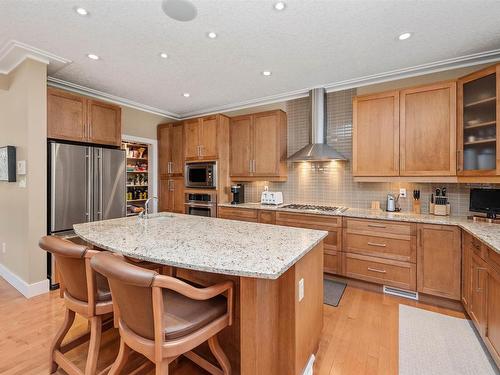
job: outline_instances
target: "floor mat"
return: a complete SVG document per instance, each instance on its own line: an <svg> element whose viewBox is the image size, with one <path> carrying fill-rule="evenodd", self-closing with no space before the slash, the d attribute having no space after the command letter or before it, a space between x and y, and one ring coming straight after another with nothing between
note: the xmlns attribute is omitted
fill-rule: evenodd
<svg viewBox="0 0 500 375"><path fill-rule="evenodd" d="M404 305L399 305L399 375L470 375L474 374L489 375L496 375L500 374L493 360L487 352L476 333L470 320L457 318Z"/></svg>
<svg viewBox="0 0 500 375"><path fill-rule="evenodd" d="M324 279L324 303L332 306L337 307L340 301L345 290L347 284L340 282L328 279Z"/></svg>

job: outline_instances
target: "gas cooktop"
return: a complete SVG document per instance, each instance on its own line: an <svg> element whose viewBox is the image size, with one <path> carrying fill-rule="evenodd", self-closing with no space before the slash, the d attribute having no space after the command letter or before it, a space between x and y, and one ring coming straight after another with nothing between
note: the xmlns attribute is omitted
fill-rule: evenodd
<svg viewBox="0 0 500 375"><path fill-rule="evenodd" d="M326 206L318 205L298 204L288 204L281 207L288 209L303 210L313 211L330 212L337 212L341 213L347 210L347 208L346 207L338 206Z"/></svg>

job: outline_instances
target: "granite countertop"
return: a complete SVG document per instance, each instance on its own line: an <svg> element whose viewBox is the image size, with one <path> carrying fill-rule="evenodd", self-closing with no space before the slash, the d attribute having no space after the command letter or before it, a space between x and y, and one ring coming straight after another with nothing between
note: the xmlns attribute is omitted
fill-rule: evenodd
<svg viewBox="0 0 500 375"><path fill-rule="evenodd" d="M416 214L409 212L405 212L391 213L379 210L363 209L356 209L350 208L341 213L335 212L328 212L309 210L297 210L285 208L281 205L274 206L257 203L248 203L233 205L229 204L219 204L219 206L240 208L272 210L279 211L303 213L336 216L370 219L398 221L433 224L446 225L456 225L473 235L500 254L500 225L481 222L475 222L464 217L452 216L438 216L427 214Z"/></svg>
<svg viewBox="0 0 500 375"><path fill-rule="evenodd" d="M202 271L223 274L268 279L276 279L285 272L326 237L328 232L315 230L210 218L181 214L159 213L146 220L135 217L122 218L74 225L76 234L93 245L128 256L161 264Z"/></svg>

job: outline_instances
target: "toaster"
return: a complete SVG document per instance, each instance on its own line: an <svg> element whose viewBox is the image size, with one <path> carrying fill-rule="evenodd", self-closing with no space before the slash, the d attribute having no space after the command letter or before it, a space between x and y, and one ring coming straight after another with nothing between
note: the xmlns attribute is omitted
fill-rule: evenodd
<svg viewBox="0 0 500 375"><path fill-rule="evenodd" d="M278 205L283 203L283 196L282 192L277 192L264 191L261 195L261 204L263 204Z"/></svg>

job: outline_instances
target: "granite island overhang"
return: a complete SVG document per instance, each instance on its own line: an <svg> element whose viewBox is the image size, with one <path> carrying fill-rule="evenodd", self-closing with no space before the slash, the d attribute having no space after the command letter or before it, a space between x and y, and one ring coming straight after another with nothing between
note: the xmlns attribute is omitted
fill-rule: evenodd
<svg viewBox="0 0 500 375"><path fill-rule="evenodd" d="M221 332L220 340L231 362L234 374L301 374L311 355L317 351L323 322L323 240L328 233L323 231L168 213L152 215L148 220L132 217L80 224L73 226L77 235L94 246L138 259L177 268L177 276L207 286L228 278L235 282L235 310L234 325ZM299 293L299 284L303 285L303 293Z"/></svg>

